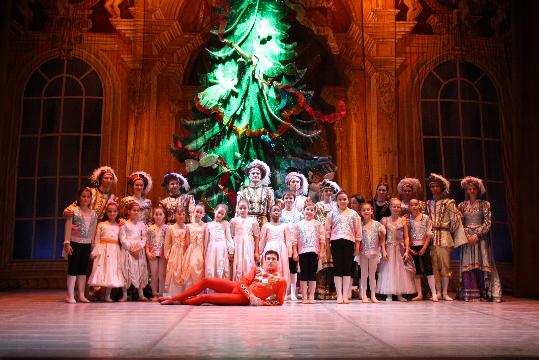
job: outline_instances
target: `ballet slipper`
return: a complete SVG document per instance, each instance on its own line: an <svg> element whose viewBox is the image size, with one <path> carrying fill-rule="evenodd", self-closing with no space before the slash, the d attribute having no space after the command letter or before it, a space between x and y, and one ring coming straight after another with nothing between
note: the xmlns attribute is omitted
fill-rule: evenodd
<svg viewBox="0 0 539 360"><path fill-rule="evenodd" d="M348 297L343 297L343 304L349 304L351 303L350 299L346 298Z"/></svg>
<svg viewBox="0 0 539 360"><path fill-rule="evenodd" d="M361 300L363 304L364 303L368 303L370 302L367 296L363 296Z"/></svg>
<svg viewBox="0 0 539 360"><path fill-rule="evenodd" d="M76 304L76 300L73 298L67 298L66 297L65 302L71 304Z"/></svg>
<svg viewBox="0 0 539 360"><path fill-rule="evenodd" d="M181 305L181 303L182 302L171 299L166 299L162 301L159 303L162 305Z"/></svg>
<svg viewBox="0 0 539 360"><path fill-rule="evenodd" d="M402 295L398 295L398 297L397 297L400 302L407 302L407 298L406 300L403 296L402 298Z"/></svg>
<svg viewBox="0 0 539 360"><path fill-rule="evenodd" d="M309 300L305 299L304 299L300 302L303 304L309 304Z"/></svg>
<svg viewBox="0 0 539 360"><path fill-rule="evenodd" d="M423 296L419 296L419 295L411 299L411 301L421 301L423 300Z"/></svg>
<svg viewBox="0 0 539 360"><path fill-rule="evenodd" d="M79 296L78 302L85 303L90 303L90 299L89 301L86 297L82 296Z"/></svg>
<svg viewBox="0 0 539 360"><path fill-rule="evenodd" d="M371 299L372 302L375 303L380 303L380 301L374 296L372 296Z"/></svg>
<svg viewBox="0 0 539 360"><path fill-rule="evenodd" d="M448 294L443 294L443 300L446 301L453 301L453 297L452 299L449 295L448 297Z"/></svg>
<svg viewBox="0 0 539 360"><path fill-rule="evenodd" d="M316 300L312 299L309 299L308 302L310 304L316 304Z"/></svg>
<svg viewBox="0 0 539 360"><path fill-rule="evenodd" d="M338 303L336 304L343 304L343 299L341 298L337 298L336 302Z"/></svg>

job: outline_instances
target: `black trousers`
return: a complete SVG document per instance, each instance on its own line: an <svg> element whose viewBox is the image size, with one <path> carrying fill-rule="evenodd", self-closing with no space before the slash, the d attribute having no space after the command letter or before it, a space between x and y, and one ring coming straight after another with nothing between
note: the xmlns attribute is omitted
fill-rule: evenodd
<svg viewBox="0 0 539 360"><path fill-rule="evenodd" d="M411 250L415 250L418 254L412 256L415 264L416 270L416 275L421 275L423 274L427 276L433 275L432 260L431 262L430 251L428 247L424 254L420 256L419 253L423 246L419 245L420 246L410 246Z"/></svg>
<svg viewBox="0 0 539 360"><path fill-rule="evenodd" d="M301 272L299 273L299 277L300 281L316 281L316 277L318 264L318 255L314 252L309 252L305 253L299 254L299 261Z"/></svg>
<svg viewBox="0 0 539 360"><path fill-rule="evenodd" d="M83 244L71 241L70 244L73 250L72 254L68 256L68 269L67 274L72 276L83 275L87 275L89 267L89 263L91 251L91 244Z"/></svg>
<svg viewBox="0 0 539 360"><path fill-rule="evenodd" d="M334 276L342 277L345 276L352 276L352 268L354 256L354 251L355 243L352 241L344 239L338 239L336 240L331 240L330 245L334 266Z"/></svg>
<svg viewBox="0 0 539 360"><path fill-rule="evenodd" d="M298 262L293 260L293 258L291 257L289 257L289 269L291 274L295 274L298 273Z"/></svg>

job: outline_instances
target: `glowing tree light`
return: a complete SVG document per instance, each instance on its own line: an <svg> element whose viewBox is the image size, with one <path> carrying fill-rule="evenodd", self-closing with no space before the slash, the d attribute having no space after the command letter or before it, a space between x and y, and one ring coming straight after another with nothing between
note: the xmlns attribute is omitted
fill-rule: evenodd
<svg viewBox="0 0 539 360"><path fill-rule="evenodd" d="M334 169L331 159L315 157L304 149L317 139L319 132L316 120L332 122L345 115L344 102L339 105L339 112L330 116L322 116L308 105L308 94L296 89L306 71L297 69L294 61L296 57L296 44L289 41L287 33L291 26L284 21L289 10L285 1L271 0L233 0L222 4L220 10L221 20L219 29L212 33L219 38L222 47L208 50L212 71L202 76L202 85L206 88L195 97L196 110L193 120L182 120L182 126L191 133L185 137L175 136L172 151L177 159L185 162L193 193L212 207L221 201L234 205L235 195L244 179L243 167L254 159L260 159L268 163L273 170L272 182L277 185L277 179L282 178L278 173L292 168L304 172L308 169Z"/></svg>

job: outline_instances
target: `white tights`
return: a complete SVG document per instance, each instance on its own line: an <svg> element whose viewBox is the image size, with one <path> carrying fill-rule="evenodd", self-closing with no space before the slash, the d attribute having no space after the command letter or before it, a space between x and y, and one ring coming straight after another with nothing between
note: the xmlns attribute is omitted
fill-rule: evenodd
<svg viewBox="0 0 539 360"><path fill-rule="evenodd" d="M149 261L151 276L151 284L152 292L153 296L163 295L165 284L165 280L167 263L165 259L161 257L162 258L154 258Z"/></svg>
<svg viewBox="0 0 539 360"><path fill-rule="evenodd" d="M376 301L375 293L376 291L376 279L375 275L378 263L378 259L375 257L368 257L362 254L359 256L361 271L361 289L363 302L364 301L368 302L366 293L367 291L367 276L369 279L371 296L371 300Z"/></svg>

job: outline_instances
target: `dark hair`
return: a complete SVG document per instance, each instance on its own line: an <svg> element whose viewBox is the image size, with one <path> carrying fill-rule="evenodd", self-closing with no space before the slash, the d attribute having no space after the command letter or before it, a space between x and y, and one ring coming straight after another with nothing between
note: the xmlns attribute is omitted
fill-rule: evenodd
<svg viewBox="0 0 539 360"><path fill-rule="evenodd" d="M335 198L337 199L341 194L345 194L349 200L350 196L349 195L346 191L342 190L337 193Z"/></svg>
<svg viewBox="0 0 539 360"><path fill-rule="evenodd" d="M277 251L273 250L269 250L265 252L264 257L264 259L267 255L272 254L274 254L277 258L278 261L279 259L279 255Z"/></svg>
<svg viewBox="0 0 539 360"><path fill-rule="evenodd" d="M351 195L351 199L354 199L361 205L366 202L365 198L360 194L356 194L352 196Z"/></svg>
<svg viewBox="0 0 539 360"><path fill-rule="evenodd" d="M109 221L108 215L107 214L107 210L110 205L115 206L117 210L117 215L115 219L113 220L117 223L119 222L120 218L120 213L119 208L117 203L113 202L106 204L105 210L102 221Z"/></svg>
<svg viewBox="0 0 539 360"><path fill-rule="evenodd" d="M152 212L152 217L151 221L154 222L153 215L154 217L155 211L155 210L160 209L162 210L164 215L165 221L166 222L168 218L168 214L166 209L164 205L163 204L159 202L153 209Z"/></svg>
<svg viewBox="0 0 539 360"><path fill-rule="evenodd" d="M295 200L296 195L293 191L289 190L285 190L283 193L282 197L284 201L284 197L287 195L289 195L292 196Z"/></svg>
<svg viewBox="0 0 539 360"><path fill-rule="evenodd" d="M79 206L80 206L80 198L82 194L82 193L86 191L90 193L91 197L93 197L93 195L91 189L88 187L83 187L78 190L76 198L76 205Z"/></svg>

